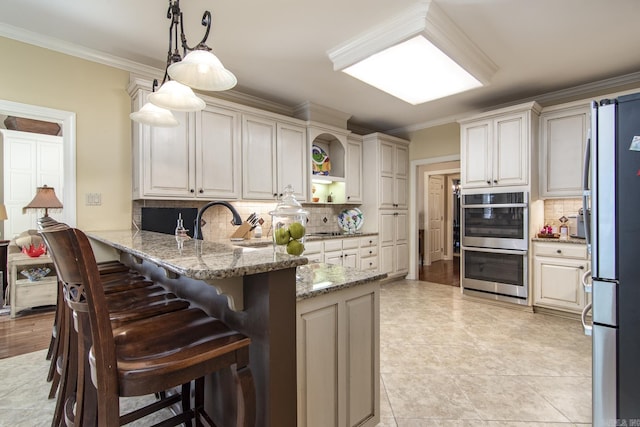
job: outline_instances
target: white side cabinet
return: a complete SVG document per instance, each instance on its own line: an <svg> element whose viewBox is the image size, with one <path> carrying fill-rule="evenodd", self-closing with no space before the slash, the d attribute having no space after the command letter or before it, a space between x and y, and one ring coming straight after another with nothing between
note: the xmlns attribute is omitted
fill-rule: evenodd
<svg viewBox="0 0 640 427"><path fill-rule="evenodd" d="M380 419L379 360L379 283L377 281L297 301L297 378L298 382L297 409L299 427L346 427L357 426L372 427L377 425Z"/></svg>
<svg viewBox="0 0 640 427"><path fill-rule="evenodd" d="M56 273L51 258L47 255L42 255L36 258L30 257L21 253L8 254L9 288L10 318L15 318L16 314L22 310L34 307L50 305L56 305L57 301L57 289L58 283ZM21 270L27 270L36 267L48 267L52 270L48 275L37 281L31 281L20 274Z"/></svg>
<svg viewBox="0 0 640 427"><path fill-rule="evenodd" d="M358 268L359 258L358 259L359 245L359 240L356 238L346 238L344 239L330 239L324 241L324 262L328 264L335 264L354 268Z"/></svg>
<svg viewBox="0 0 640 427"><path fill-rule="evenodd" d="M363 232L379 232L378 253L377 259L378 265L378 271L387 273L389 277L402 277L408 273L409 256L408 233L408 176L409 166L408 147L409 141L382 134L376 133L364 136L363 141L363 164L368 165L363 171L363 180L367 183L363 189L363 201L362 210L369 214L363 226Z"/></svg>
<svg viewBox="0 0 640 427"><path fill-rule="evenodd" d="M590 125L590 105L562 106L543 111L540 117L540 193L541 197L581 197L585 147L588 129Z"/></svg>
<svg viewBox="0 0 640 427"><path fill-rule="evenodd" d="M176 199L207 198L239 199L241 194L240 117L238 112L209 105L203 110L195 113L173 112L180 123L178 127L170 128L154 127L133 122L133 199ZM138 110L145 102L149 91L139 90L132 96L133 111Z"/></svg>
<svg viewBox="0 0 640 427"><path fill-rule="evenodd" d="M589 268L586 245L582 244L548 242L537 242L533 242L534 257L534 266L533 305L537 306L570 312L580 314L588 301L581 280L582 276Z"/></svg>
<svg viewBox="0 0 640 427"><path fill-rule="evenodd" d="M461 184L463 189L500 187L505 186L525 186L530 184L531 150L537 134L538 119L540 111L539 105L535 102L486 113L460 122L461 142Z"/></svg>
<svg viewBox="0 0 640 427"><path fill-rule="evenodd" d="M300 201L307 200L307 157L306 128L302 125L279 122L272 118L243 114L242 119L243 182L243 199L271 200L283 193L283 189L289 184L293 187L295 197Z"/></svg>

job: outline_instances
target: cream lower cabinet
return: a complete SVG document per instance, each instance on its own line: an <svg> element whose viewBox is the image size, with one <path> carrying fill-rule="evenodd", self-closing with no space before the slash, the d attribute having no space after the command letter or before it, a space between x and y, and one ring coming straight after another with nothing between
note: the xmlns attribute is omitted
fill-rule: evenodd
<svg viewBox="0 0 640 427"><path fill-rule="evenodd" d="M379 271L386 273L390 276L403 276L407 274L409 265L408 236L408 211L404 210L394 212L390 211L384 211L379 214L379 222L380 226L379 233L380 250L379 257L380 260Z"/></svg>
<svg viewBox="0 0 640 427"><path fill-rule="evenodd" d="M570 312L580 314L587 303L587 297L581 281L582 276L589 268L589 262L587 256L586 246L581 244L533 242L534 254L534 267L533 304L537 306Z"/></svg>
<svg viewBox="0 0 640 427"><path fill-rule="evenodd" d="M298 427L327 427L376 426L380 420L379 359L379 282L372 282L367 284L356 286L306 299L297 302L297 368L298 388L297 397Z"/></svg>
<svg viewBox="0 0 640 427"><path fill-rule="evenodd" d="M331 239L324 241L324 262L328 264L335 264L354 268L358 268L358 256L359 242L357 238L347 238L345 239Z"/></svg>

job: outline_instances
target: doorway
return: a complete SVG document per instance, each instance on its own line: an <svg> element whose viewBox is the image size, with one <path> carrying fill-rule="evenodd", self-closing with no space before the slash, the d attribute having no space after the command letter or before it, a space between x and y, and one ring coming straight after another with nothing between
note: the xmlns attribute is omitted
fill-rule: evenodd
<svg viewBox="0 0 640 427"><path fill-rule="evenodd" d="M436 284L443 281L456 286L459 282L459 258L456 254L454 236L457 236L456 227L459 223L459 215L454 217L459 205L455 201L453 192L455 180L460 180L460 168L459 155L455 155L429 159L415 160L411 162L410 193L414 202L410 211L410 262L408 278L418 280L425 274L437 274L446 279L437 279Z"/></svg>

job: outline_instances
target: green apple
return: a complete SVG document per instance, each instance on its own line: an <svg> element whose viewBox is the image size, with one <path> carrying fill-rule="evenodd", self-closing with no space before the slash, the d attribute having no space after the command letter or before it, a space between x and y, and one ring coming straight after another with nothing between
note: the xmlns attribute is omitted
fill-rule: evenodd
<svg viewBox="0 0 640 427"><path fill-rule="evenodd" d="M295 239L299 239L303 237L305 233L305 228L301 223L297 222L290 224L289 231L291 238Z"/></svg>
<svg viewBox="0 0 640 427"><path fill-rule="evenodd" d="M290 235L289 230L283 227L284 228L279 228L275 230L275 240L277 245L284 245L288 243L290 239Z"/></svg>
<svg viewBox="0 0 640 427"><path fill-rule="evenodd" d="M287 245L286 249L288 254L294 255L298 256L302 254L304 250L304 245L297 240L296 241L295 239L290 241Z"/></svg>

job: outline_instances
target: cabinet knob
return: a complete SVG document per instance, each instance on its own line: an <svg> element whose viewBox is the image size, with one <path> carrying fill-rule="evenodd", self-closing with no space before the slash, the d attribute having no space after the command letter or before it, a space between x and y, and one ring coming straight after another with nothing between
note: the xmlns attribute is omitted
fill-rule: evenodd
<svg viewBox="0 0 640 427"><path fill-rule="evenodd" d="M372 251L370 249L369 254L372 254Z"/></svg>
<svg viewBox="0 0 640 427"><path fill-rule="evenodd" d="M498 182L498 180L494 179L493 182L495 184L499 183Z"/></svg>
<svg viewBox="0 0 640 427"><path fill-rule="evenodd" d="M193 193L191 194L195 193L195 190L193 189L188 190L191 192L189 193Z"/></svg>
<svg viewBox="0 0 640 427"><path fill-rule="evenodd" d="M563 253L562 252L559 248L556 252L559 254Z"/></svg>
<svg viewBox="0 0 640 427"><path fill-rule="evenodd" d="M273 193L273 197L277 197L279 195L277 193Z"/></svg>
<svg viewBox="0 0 640 427"><path fill-rule="evenodd" d="M485 181L488 182L486 183L490 185L491 183L491 181L490 180Z"/></svg>
<svg viewBox="0 0 640 427"><path fill-rule="evenodd" d="M201 187L201 189L199 189L199 193L201 194L205 192L204 191Z"/></svg>
<svg viewBox="0 0 640 427"><path fill-rule="evenodd" d="M579 265L579 269L584 270L585 267L581 265L580 267Z"/></svg>

